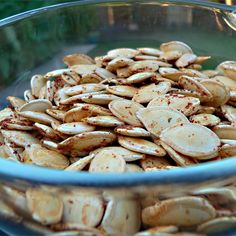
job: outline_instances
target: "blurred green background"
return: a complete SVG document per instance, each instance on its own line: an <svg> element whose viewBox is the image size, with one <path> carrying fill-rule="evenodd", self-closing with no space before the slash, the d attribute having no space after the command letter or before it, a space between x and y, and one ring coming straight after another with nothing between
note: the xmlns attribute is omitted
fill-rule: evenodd
<svg viewBox="0 0 236 236"><path fill-rule="evenodd" d="M66 2L71 2L73 1L65 0L0 0L0 19L25 11L37 8L55 4ZM236 0L210 0L213 2L223 3L231 5L236 5Z"/></svg>
<svg viewBox="0 0 236 236"><path fill-rule="evenodd" d="M63 46L71 43L96 45L94 49L90 51L91 56L98 55L109 48L125 46L131 44L132 47L141 46L139 41L132 39L126 42L121 43L118 36L124 34L132 29L124 27L136 27L133 22L141 25L146 24L147 33L155 18L165 23L164 15L155 12L155 8L146 14L143 18L138 17L141 13L127 9L121 12L117 8L112 9L112 16L110 11L101 11L97 13L96 7L83 6L82 8L71 9L67 12L55 11L49 20L39 16L35 17L30 21L23 21L15 26L10 25L0 30L0 91L9 85L17 78L30 77L23 71L29 71L50 59L55 54L63 50ZM67 2L73 2L70 0L0 0L0 19L29 10L46 6ZM180 19L174 19L174 21L179 20L179 24L171 26L173 22L168 26L171 31L176 29L180 32L179 28L183 29L183 34L179 33L179 38L192 42L197 42L196 31L190 27L192 21L189 22L189 29L181 23L181 16ZM206 39L214 39L218 37L217 42L223 42L219 39L227 40L226 46L229 48L234 48L231 43L232 37L227 38L223 34L217 35L212 33L217 26L214 19L214 15L211 24L202 24L202 28L207 32ZM159 36L153 42L145 36L146 41L142 38L141 40L143 44L147 41L146 45L154 46L158 44ZM212 43L211 47L217 48L218 55L223 54L225 47ZM236 0L214 0L214 2L222 3L226 3L230 5L236 4ZM201 19L193 22L204 22L204 16L200 15L196 12L195 16L190 15L192 20L197 17ZM115 18L115 25L112 20L106 19L106 17ZM133 35L138 38L140 35L134 31ZM162 42L165 40L165 36L161 35ZM99 32L102 32L103 38L100 37ZM186 37L186 30L190 33ZM96 29L97 24L101 29ZM229 51L232 52L235 56L234 50ZM98 40L100 44L97 44Z"/></svg>
<svg viewBox="0 0 236 236"><path fill-rule="evenodd" d="M0 0L0 19L16 14L29 10L46 6L61 3L65 2L69 2L71 1L61 0Z"/></svg>
<svg viewBox="0 0 236 236"><path fill-rule="evenodd" d="M11 81L17 77L19 72L24 71L25 68L33 68L48 59L63 46L63 40L70 40L68 35L80 33L81 37L91 30L91 26L94 25L94 12L84 7L82 9L77 11L78 15L76 14L65 19L63 15L58 14L52 15L51 21L49 22L43 18L33 21L24 22L16 27L9 26L4 29L0 29L0 44L3 46L0 49L0 53L5 56L0 57L0 91L3 86L7 86L13 82ZM0 0L0 19L29 10L66 2L71 2L73 1L57 0ZM60 29L51 26L55 26L59 21ZM23 53L25 57L20 57ZM72 26L67 28L67 25ZM47 29L50 27L53 29Z"/></svg>

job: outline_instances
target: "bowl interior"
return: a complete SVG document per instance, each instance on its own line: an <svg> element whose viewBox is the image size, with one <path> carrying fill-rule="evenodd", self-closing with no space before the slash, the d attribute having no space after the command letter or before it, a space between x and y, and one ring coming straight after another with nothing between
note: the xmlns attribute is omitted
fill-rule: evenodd
<svg viewBox="0 0 236 236"><path fill-rule="evenodd" d="M4 20L0 22L0 51L1 55L0 60L0 108L7 106L6 96L10 95L22 97L25 90L29 88L29 79L36 74L43 74L51 70L65 67L62 62L63 55L79 52L93 56L102 55L111 48L124 47L158 47L163 42L174 40L182 41L190 45L194 52L199 55L209 55L213 58L204 65L205 69L214 67L223 60L235 60L236 45L235 40L236 32L232 24L229 24L231 13L234 9L220 4L202 3L191 1L116 1L109 2L105 1L84 1L75 3L69 3L37 10L26 13ZM220 172L213 166L218 164L210 164L194 167L190 170L184 170L186 174L182 176L180 171L176 170L159 173L142 174L138 176L126 174L119 179L119 184L131 185L135 183L148 183L147 179L154 178L150 183L160 182L164 183L166 177L170 176L169 181L180 180L195 182L185 177L191 173L204 173L209 166L209 176L202 175L201 182L205 178L213 178L224 173L229 176L236 172L236 167L230 166L233 159L222 162L222 168L231 170L227 172ZM4 160L0 160L5 165L16 170L18 174L14 173L14 178L22 174L20 178L37 181L48 181L52 184L59 172L39 168L14 166L15 165ZM73 184L83 184L81 175L86 176L85 185L95 184L99 186L99 176L101 186L115 184L115 175L110 180L102 175L97 175L91 178L83 173L77 173L73 176L66 173L60 173L65 178L64 184L71 180ZM54 177L49 180L40 177L42 170L45 176L51 173ZM2 177L9 179L8 173L0 166L0 173L2 170ZM30 177L24 174L26 169L30 172ZM159 174L161 179L155 179Z"/></svg>
<svg viewBox="0 0 236 236"><path fill-rule="evenodd" d="M177 0L163 1L97 1L81 1L43 8L20 14L0 21L0 110L8 105L5 98L10 95L19 97L23 97L23 92L30 87L30 78L36 74L43 74L51 70L65 68L62 59L64 55L80 52L92 56L102 55L109 49L120 47L159 47L160 43L175 40L183 41L188 44L196 54L205 56L209 55L213 58L204 65L204 69L214 68L218 63L227 60L235 60L236 45L235 40L236 32L235 19L233 13L234 8L219 4L195 1L181 1ZM87 209L94 199L101 203L99 207L104 210L93 229L104 222L104 218L109 214L109 208L113 203L118 205L115 213L107 220L111 231L116 230L114 219L118 218L118 227L122 228L122 233L108 235L133 235L139 230L144 229L141 217L141 209L165 200L185 196L192 198L196 195L203 200L202 192L195 192L203 187L210 198L205 200L215 206L204 205L198 212L186 211L186 215L190 214L193 219L208 207L214 212L220 210L227 213L235 208L235 189L236 171L235 158L230 158L220 161L215 161L191 167L143 173L107 174L93 174L86 172L75 172L54 170L16 163L0 158L0 228L11 235L44 235L52 234L56 224L45 225L43 221L29 210L29 192L37 191L53 200L52 208L56 201L61 204L61 214L73 213L76 219L85 214L89 219L93 218L89 213L96 215L96 202L93 211ZM45 212L43 206L48 202L36 197L39 212ZM217 209L217 193L222 194L220 209ZM194 232L198 229L195 225L181 229ZM235 231L228 234L224 232L216 235L235 235ZM70 198L80 203L74 207ZM69 197L67 202L61 202L64 196ZM61 215L56 223L64 222ZM179 221L178 217L172 216L173 219ZM181 211L182 205L177 207ZM62 233L52 235L66 235ZM201 220L199 224L205 222Z"/></svg>

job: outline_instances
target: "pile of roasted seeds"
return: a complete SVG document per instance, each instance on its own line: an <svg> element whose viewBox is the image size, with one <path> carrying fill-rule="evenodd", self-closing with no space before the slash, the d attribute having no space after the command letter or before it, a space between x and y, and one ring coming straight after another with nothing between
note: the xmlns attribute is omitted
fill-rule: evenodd
<svg viewBox="0 0 236 236"><path fill-rule="evenodd" d="M0 156L13 161L23 163L69 171L112 172L118 173L168 170L231 157L236 155L236 61L224 61L213 70L202 70L202 63L210 59L210 56L196 56L188 45L182 42L174 41L161 44L159 49L153 48L119 48L108 51L106 55L93 58L82 54L66 55L64 61L68 68L51 71L44 75L36 75L31 78L31 89L24 92L24 100L13 96L7 98L11 105L0 112ZM21 196L34 220L57 230L80 230L84 227L96 235L133 235L140 230L141 221L146 227L155 227L145 232L136 233L137 236L148 235L191 235L178 232L180 227L194 227L194 231L201 233L216 232L220 227L227 228L236 223L236 218L225 209L216 210L218 202L216 190L212 189L194 193L195 195L161 201L157 199L140 204L135 200L115 201L113 195L107 195L108 202L105 208L102 199L92 193L84 199L83 193L75 193L59 198L41 190L30 189ZM236 190L230 187L219 194L236 199ZM8 194L15 190L7 188ZM206 199L202 196L209 195Z"/></svg>

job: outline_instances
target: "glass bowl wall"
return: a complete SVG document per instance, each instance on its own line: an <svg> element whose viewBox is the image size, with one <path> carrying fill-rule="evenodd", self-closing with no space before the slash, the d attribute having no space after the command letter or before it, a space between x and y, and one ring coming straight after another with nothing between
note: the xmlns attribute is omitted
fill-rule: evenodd
<svg viewBox="0 0 236 236"><path fill-rule="evenodd" d="M1 20L0 27L0 109L8 105L5 98L9 95L22 97L24 91L29 88L29 80L33 74L42 74L54 69L63 68L62 57L67 54L79 52L93 56L102 55L109 49L119 47L157 47L163 42L174 40L182 41L190 45L196 54L213 56L211 62L205 64L205 69L214 67L220 62L226 60L236 60L236 20L233 7L218 4L194 1L80 1L82 2L68 3L31 11ZM58 197L66 193L86 191L100 196L105 205L109 204L109 200L105 197L108 191L115 191L116 201L134 201L138 204L146 201L161 200L188 195L192 195L197 188L210 187L224 190L229 185L235 185L236 171L235 158L226 160L177 170L135 174L110 175L62 172L17 164L1 159L0 164L1 198L2 203L13 207L17 217L1 210L0 228L11 234L48 234L52 228L38 224L24 208L20 207L17 200L18 193L12 193L10 187L20 192L23 205L25 196L24 192L30 187L41 189ZM122 235L131 235L135 232L129 230Z"/></svg>

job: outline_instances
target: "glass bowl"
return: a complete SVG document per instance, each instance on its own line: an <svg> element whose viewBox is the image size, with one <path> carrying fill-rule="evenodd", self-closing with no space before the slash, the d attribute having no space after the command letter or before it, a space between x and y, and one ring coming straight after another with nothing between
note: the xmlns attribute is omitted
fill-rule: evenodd
<svg viewBox="0 0 236 236"><path fill-rule="evenodd" d="M24 91L29 88L29 79L35 74L42 74L54 69L63 68L62 57L67 54L78 52L88 54L92 56L101 55L109 49L119 47L157 47L163 42L174 40L182 41L190 45L196 54L203 55L212 55L211 63L206 63L205 68L212 68L222 61L227 60L235 60L236 44L236 22L235 7L221 4L198 1L182 1L174 0L168 1L83 1L60 4L30 11L0 20L0 108L7 106L6 97L10 95L21 97ZM217 209L217 216L235 216L236 192L235 188L236 172L236 158L232 158L191 167L145 173L105 174L91 174L84 172L65 172L32 166L19 164L0 158L0 179L1 183L0 216L0 228L5 232L12 235L48 235L60 231L75 230L70 233L60 235L98 235L97 231L91 228L96 227L105 234L101 227L106 223L106 232L110 235L133 235L138 231L147 227L140 224L141 216L141 209L161 201L180 197L203 196L214 202ZM53 202L54 206L61 198L65 198L63 214L71 210L74 215L71 221L58 224L45 222L41 225L42 219L28 211L25 191L32 187L37 195L33 204L37 211L47 212L47 218L53 213L53 206L47 203ZM236 235L231 231L227 231L229 227L220 226L213 234ZM195 232L196 227L178 227L183 231ZM103 209L99 212L104 215L99 221L96 217L98 206ZM181 213L177 212L175 218L181 217ZM199 189L205 189L205 192L199 192Z"/></svg>

